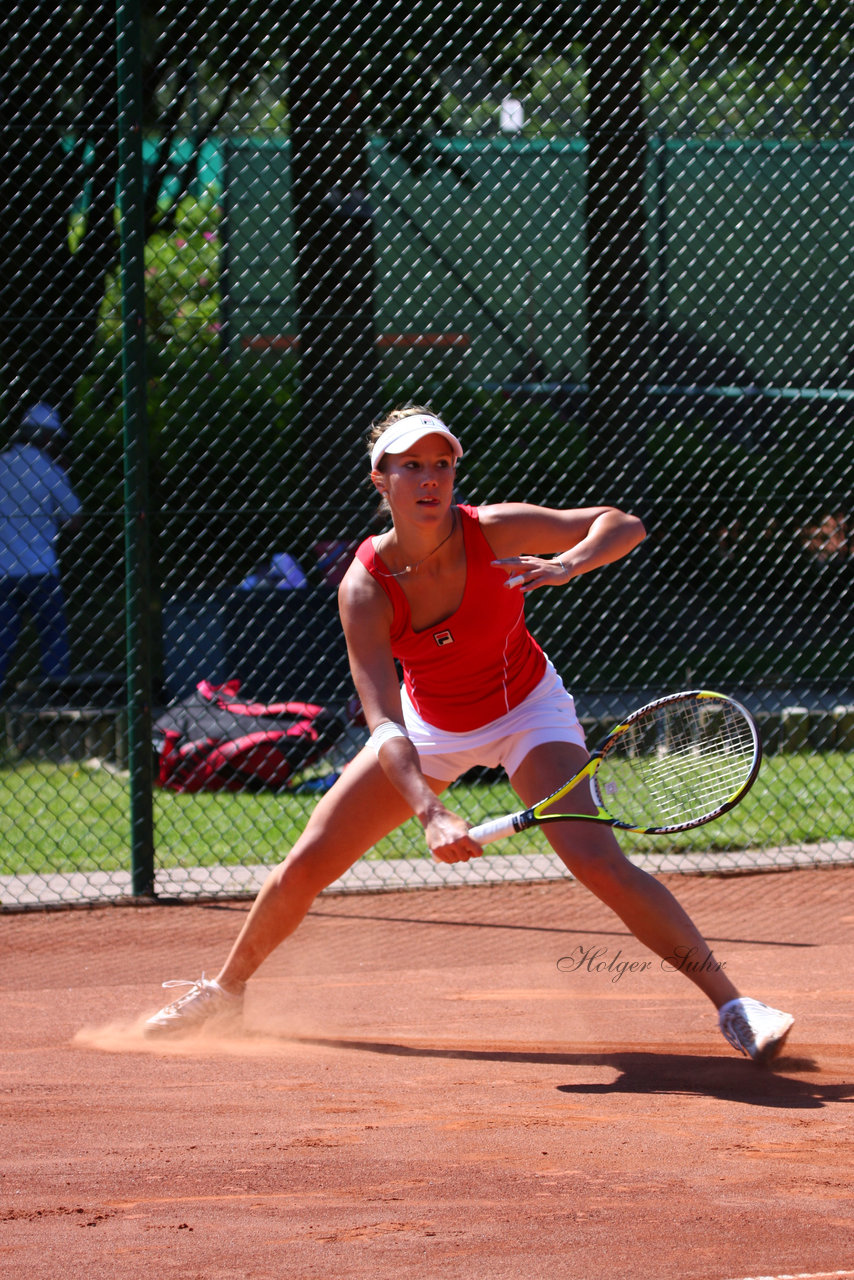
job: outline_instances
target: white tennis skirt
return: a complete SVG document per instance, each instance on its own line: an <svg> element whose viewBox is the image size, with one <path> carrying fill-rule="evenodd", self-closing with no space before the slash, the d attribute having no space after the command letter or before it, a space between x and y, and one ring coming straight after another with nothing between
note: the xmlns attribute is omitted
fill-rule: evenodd
<svg viewBox="0 0 854 1280"><path fill-rule="evenodd" d="M404 689L402 695L405 727L418 752L424 775L449 783L474 767L503 768L511 778L532 747L553 742L569 742L585 747L585 736L577 717L574 701L552 664L548 662L545 674L533 691L516 707L504 715L472 731L457 733L437 729L419 716Z"/></svg>

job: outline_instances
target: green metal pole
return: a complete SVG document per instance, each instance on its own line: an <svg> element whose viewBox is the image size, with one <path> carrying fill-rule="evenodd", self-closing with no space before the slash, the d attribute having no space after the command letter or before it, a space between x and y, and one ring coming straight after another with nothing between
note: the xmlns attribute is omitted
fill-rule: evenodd
<svg viewBox="0 0 854 1280"><path fill-rule="evenodd" d="M132 872L133 895L154 895L154 867L150 517L148 470L148 436L145 369L144 228L144 177L142 165L140 19L139 0L117 0L118 132L123 372L124 478L127 684Z"/></svg>

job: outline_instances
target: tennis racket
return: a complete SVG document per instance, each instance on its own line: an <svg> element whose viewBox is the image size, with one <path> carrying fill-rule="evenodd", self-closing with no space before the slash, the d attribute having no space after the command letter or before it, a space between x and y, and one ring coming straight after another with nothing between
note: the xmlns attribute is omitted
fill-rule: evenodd
<svg viewBox="0 0 854 1280"><path fill-rule="evenodd" d="M571 818L603 823L622 830L647 834L667 834L704 825L731 809L744 798L757 777L761 761L761 745L757 727L749 711L728 696L710 691L687 691L663 697L640 708L615 727L578 773L533 807L474 826L468 833L478 844L486 844L540 824ZM584 813L559 804L586 778L596 811Z"/></svg>

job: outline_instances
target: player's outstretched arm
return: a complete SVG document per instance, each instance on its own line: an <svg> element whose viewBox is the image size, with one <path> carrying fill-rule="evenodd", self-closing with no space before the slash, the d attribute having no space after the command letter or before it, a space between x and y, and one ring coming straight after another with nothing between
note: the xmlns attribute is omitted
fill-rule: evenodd
<svg viewBox="0 0 854 1280"><path fill-rule="evenodd" d="M512 589L519 588L525 593L542 587L564 585L572 579L625 557L645 538L645 530L640 518L612 507L596 507L573 509L546 508L522 503L506 503L482 508L481 521L485 533L496 554L496 561L508 574L507 586Z"/></svg>

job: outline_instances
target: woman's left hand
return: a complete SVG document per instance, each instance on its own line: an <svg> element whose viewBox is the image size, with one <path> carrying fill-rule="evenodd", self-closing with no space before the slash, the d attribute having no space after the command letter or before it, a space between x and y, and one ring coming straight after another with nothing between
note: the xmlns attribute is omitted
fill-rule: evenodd
<svg viewBox="0 0 854 1280"><path fill-rule="evenodd" d="M543 558L526 555L492 561L493 565L503 568L509 575L505 585L509 589L520 589L524 595L541 587L565 585L573 575L570 569L560 558Z"/></svg>

